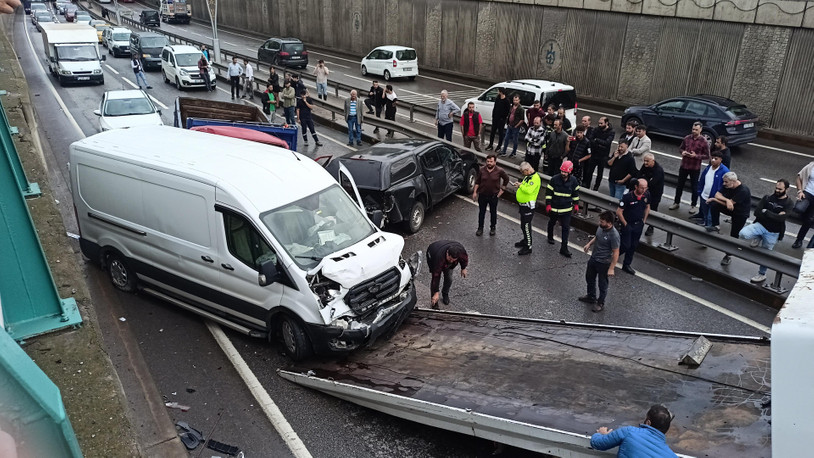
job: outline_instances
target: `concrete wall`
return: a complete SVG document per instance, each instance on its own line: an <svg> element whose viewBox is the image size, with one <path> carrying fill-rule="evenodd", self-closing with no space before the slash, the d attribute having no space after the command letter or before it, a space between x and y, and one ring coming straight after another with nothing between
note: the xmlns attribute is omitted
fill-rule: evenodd
<svg viewBox="0 0 814 458"><path fill-rule="evenodd" d="M750 0L491 0L219 0L219 25L275 36L294 36L314 45L361 56L379 44L403 44L417 48L422 67L468 74L494 81L510 78L533 77L555 80L575 85L579 95L629 104L651 103L673 95L707 93L730 97L745 104L760 116L766 126L792 133L814 135L814 93L811 76L814 65L814 1ZM195 0L194 16L209 20L204 0Z"/></svg>

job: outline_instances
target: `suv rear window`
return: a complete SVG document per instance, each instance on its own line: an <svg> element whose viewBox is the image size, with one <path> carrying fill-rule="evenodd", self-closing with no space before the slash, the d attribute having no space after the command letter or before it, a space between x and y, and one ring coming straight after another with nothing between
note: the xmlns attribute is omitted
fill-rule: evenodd
<svg viewBox="0 0 814 458"><path fill-rule="evenodd" d="M407 60L407 61L416 59L416 54L415 50L411 49L407 50L396 51L396 59L401 60Z"/></svg>
<svg viewBox="0 0 814 458"><path fill-rule="evenodd" d="M516 90L509 88L507 88L508 93L507 96L512 101L515 95L520 95L520 104L523 106L529 106L533 105L534 100L536 100L536 96L534 92L532 92L521 90Z"/></svg>
<svg viewBox="0 0 814 458"><path fill-rule="evenodd" d="M304 45L301 43L286 43L288 44L283 44L282 49L282 51L289 52L289 53L298 52L300 53L304 51Z"/></svg>
<svg viewBox="0 0 814 458"><path fill-rule="evenodd" d="M726 111L732 114L735 118L747 116L753 116L753 114L749 111L747 107L743 105L734 105L729 107L728 107Z"/></svg>
<svg viewBox="0 0 814 458"><path fill-rule="evenodd" d="M567 110L574 109L576 105L577 99L575 90L564 90L547 94L547 101L542 105L554 104L556 108L562 107Z"/></svg>

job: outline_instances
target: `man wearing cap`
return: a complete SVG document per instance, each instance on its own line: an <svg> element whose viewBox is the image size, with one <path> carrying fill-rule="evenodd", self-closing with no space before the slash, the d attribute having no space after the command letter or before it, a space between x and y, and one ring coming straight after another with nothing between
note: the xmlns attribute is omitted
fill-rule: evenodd
<svg viewBox="0 0 814 458"><path fill-rule="evenodd" d="M550 179L546 192L546 212L549 216L548 228L548 244L554 244L553 231L556 223L559 219L562 229L562 240L560 254L570 259L571 254L568 248L568 240L570 229L570 223L572 210L579 211L579 181L572 175L573 165L572 161L566 160L560 165L560 173Z"/></svg>

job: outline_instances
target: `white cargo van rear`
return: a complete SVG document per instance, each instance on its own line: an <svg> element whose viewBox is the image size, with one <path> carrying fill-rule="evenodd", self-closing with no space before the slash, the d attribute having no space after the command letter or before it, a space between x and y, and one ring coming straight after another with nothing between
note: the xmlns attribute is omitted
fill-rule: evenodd
<svg viewBox="0 0 814 458"><path fill-rule="evenodd" d="M354 201L320 165L305 156L280 148L242 140L170 127L153 126L107 131L73 143L70 148L71 183L80 231L82 253L105 268L115 286L125 292L139 289L251 336L268 337L279 333L291 358L303 359L315 351L319 353L350 351L394 331L414 308L417 299L412 279L418 256L409 264L400 255L405 242L400 236L379 230ZM158 147L144 148L145 137Z"/></svg>

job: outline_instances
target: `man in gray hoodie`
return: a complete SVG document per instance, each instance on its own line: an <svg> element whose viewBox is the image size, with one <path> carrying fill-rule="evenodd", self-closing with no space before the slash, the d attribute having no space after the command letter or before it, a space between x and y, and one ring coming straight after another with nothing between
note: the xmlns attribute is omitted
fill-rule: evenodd
<svg viewBox="0 0 814 458"><path fill-rule="evenodd" d="M446 90L442 90L439 103L435 115L435 123L437 127L438 138L447 138L445 139L451 142L454 122L454 115L460 113L460 109L455 103L448 99L448 94Z"/></svg>

